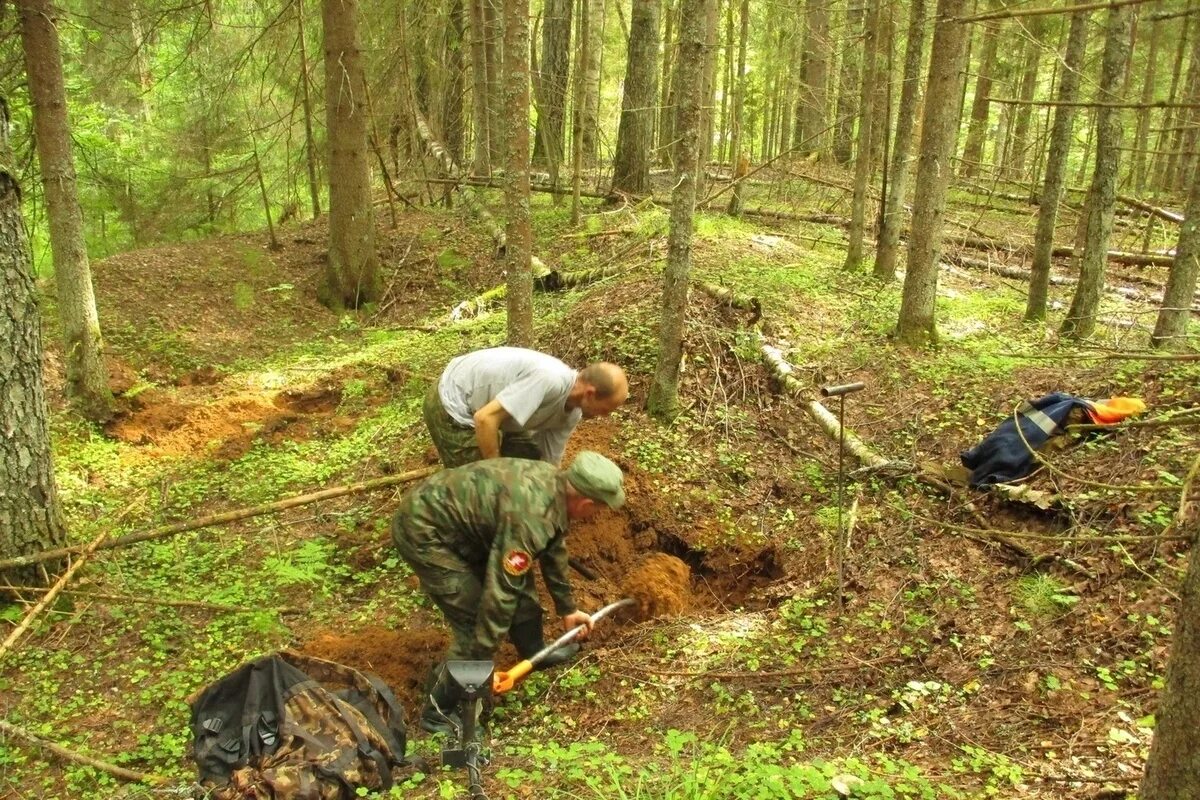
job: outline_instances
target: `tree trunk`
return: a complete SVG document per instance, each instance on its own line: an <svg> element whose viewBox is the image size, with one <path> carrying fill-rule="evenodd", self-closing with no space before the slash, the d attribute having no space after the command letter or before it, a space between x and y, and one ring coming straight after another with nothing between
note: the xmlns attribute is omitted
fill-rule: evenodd
<svg viewBox="0 0 1200 800"><path fill-rule="evenodd" d="M9 144L9 113L6 99L0 97L0 308L0 428L5 434L0 436L0 558L13 558L65 545L66 536L54 480L42 374L41 324L37 293L21 206L20 190L10 166L13 162ZM10 583L38 582L38 573L31 568L3 573Z"/></svg>
<svg viewBox="0 0 1200 800"><path fill-rule="evenodd" d="M446 69L446 83L443 99L443 122L445 134L445 145L457 164L464 162L464 150L465 124L463 108L463 96L465 92L463 50L465 43L466 26L464 16L463 0L449 0L448 16L444 37L444 53Z"/></svg>
<svg viewBox="0 0 1200 800"><path fill-rule="evenodd" d="M936 339L935 308L938 268L946 197L953 170L951 165L954 155L958 125L957 104L951 100L959 95L965 67L966 26L955 19L963 14L967 0L938 0L931 59L922 124L922 132L906 270L897 334L902 342L915 345L925 344ZM934 98L950 98L951 102L937 102Z"/></svg>
<svg viewBox="0 0 1200 800"><path fill-rule="evenodd" d="M313 132L313 108L311 98L310 78L304 24L305 9L302 0L296 0L296 12L298 32L298 45L300 61L303 111L305 131L305 153L311 205L314 220L321 215L320 198L320 185L318 180L316 144Z"/></svg>
<svg viewBox="0 0 1200 800"><path fill-rule="evenodd" d="M664 273L664 287L659 338L660 352L648 399L648 409L659 418L671 418L678 412L678 387L684 335L697 176L705 167L697 161L700 130L700 107L703 94L700 80L682 80L678 83L676 131L680 138L670 220L667 263ZM679 36L678 74L697 76L704 67L704 49L711 10L718 0L681 0Z"/></svg>
<svg viewBox="0 0 1200 800"><path fill-rule="evenodd" d="M585 165L591 166L597 162L597 138L599 131L599 108L600 70L603 41L600 35L606 0L584 0L587 18L585 27L588 39L586 43L580 42L581 51L586 54L583 66L583 90L581 127L582 145L582 157Z"/></svg>
<svg viewBox="0 0 1200 800"><path fill-rule="evenodd" d="M725 57L722 70L722 82L720 120L717 131L719 144L717 151L717 162L724 163L730 159L726 152L729 148L729 101L733 86L735 20L734 7L734 0L727 0L726 7L726 39L724 51Z"/></svg>
<svg viewBox="0 0 1200 800"><path fill-rule="evenodd" d="M989 101L995 68L999 30L989 23L984 26L982 34L984 40L981 52L968 132L962 158L961 170L963 177L974 177L978 172L983 160L984 145L987 133L990 105Z"/></svg>
<svg viewBox="0 0 1200 800"><path fill-rule="evenodd" d="M863 0L847 0L839 79L838 96L833 144L833 155L838 164L850 163L853 151L854 122L858 112L857 106L859 90L860 60L856 37L863 24Z"/></svg>
<svg viewBox="0 0 1200 800"><path fill-rule="evenodd" d="M507 114L504 105L505 89L504 28L502 14L499 5L505 0L478 0L482 4L484 31L484 54L488 87L488 97L487 101L490 161L493 165L505 163L507 150L506 145Z"/></svg>
<svg viewBox="0 0 1200 800"><path fill-rule="evenodd" d="M647 194L650 190L649 172L653 147L654 105L658 95L657 86L658 70L657 61L659 42L659 0L639 0L633 4L631 19L627 66L614 162L613 190L636 194Z"/></svg>
<svg viewBox="0 0 1200 800"><path fill-rule="evenodd" d="M323 0L324 48L326 79L327 126L330 151L329 188L330 194L328 258L325 279L320 291L322 301L331 308L357 308L376 299L379 293L378 261L375 249L375 232L369 170L367 112L361 47L359 42L357 0Z"/></svg>
<svg viewBox="0 0 1200 800"><path fill-rule="evenodd" d="M924 42L926 25L925 0L912 0L906 48L903 81L891 156L887 197L878 240L876 259L873 272L877 279L888 281L894 280L900 234L904 226L904 204L909 166L908 162L915 122L920 104L921 72L924 55Z"/></svg>
<svg viewBox="0 0 1200 800"><path fill-rule="evenodd" d="M589 20L588 4L587 0L578 0L576 15L576 34L578 45L574 74L572 113L572 191L571 226L578 227L581 221L581 204L583 153L582 128L584 116L584 105L586 86L584 76L591 46L588 24Z"/></svg>
<svg viewBox="0 0 1200 800"><path fill-rule="evenodd" d="M801 99L803 111L803 124L795 137L800 154L821 153L829 140L827 111L828 107L828 81L831 53L829 34L829 0L807 0L805 7L807 26L805 73L804 88Z"/></svg>
<svg viewBox="0 0 1200 800"><path fill-rule="evenodd" d="M1080 279L1070 308L1060 330L1064 336L1077 339L1089 337L1094 330L1104 278L1108 245L1112 229L1121 140L1120 109L1101 106L1096 111L1096 154L1093 180L1086 200L1084 213L1087 219L1085 246L1080 266ZM1120 94L1121 82L1129 52L1132 10L1127 6L1110 9L1108 18L1098 97L1102 102L1117 103L1122 99Z"/></svg>
<svg viewBox="0 0 1200 800"><path fill-rule="evenodd" d="M1178 145L1172 149L1171 160L1178 154L1178 162L1168 161L1168 170L1175 180L1173 188L1186 191L1188 187L1184 176L1192 174L1196 158L1197 138L1197 129L1200 125L1200 110L1195 107L1195 98L1200 96L1200 35L1193 36L1192 49L1185 96L1191 99L1192 107L1179 110Z"/></svg>
<svg viewBox="0 0 1200 800"><path fill-rule="evenodd" d="M113 399L108 383L101 332L88 260L81 207L79 203L57 26L58 13L48 0L18 0L18 12L33 115L35 137L45 199L63 339L67 393L84 417L94 421L106 421L113 413Z"/></svg>
<svg viewBox="0 0 1200 800"><path fill-rule="evenodd" d="M1146 183L1146 168L1151 108L1138 109L1133 158L1133 176L1134 192L1140 194L1144 191ZM1141 95L1141 103L1147 107L1154 100L1161 21L1153 18L1150 23L1149 45Z"/></svg>
<svg viewBox="0 0 1200 800"><path fill-rule="evenodd" d="M470 9L470 39L472 74L472 109L474 125L474 140L473 173L483 176L491 176L490 114L488 105L490 100L488 68L485 40L488 33L485 20L484 4L489 0L468 0Z"/></svg>
<svg viewBox="0 0 1200 800"><path fill-rule="evenodd" d="M1167 167L1168 157L1166 153L1172 146L1171 140L1182 114L1178 109L1168 108L1163 125L1157 138L1156 151L1154 162L1155 184L1160 189L1167 188L1171 176ZM1184 16L1181 20L1181 29L1176 49L1167 101L1172 104L1177 101L1179 87L1190 26L1191 16Z"/></svg>
<svg viewBox="0 0 1200 800"><path fill-rule="evenodd" d="M533 289L529 162L530 151L529 134L529 0L504 0L504 107L507 115L507 133L508 157L505 176L505 203L508 216L506 234L507 302L507 344L511 346L530 347L533 341L532 298Z"/></svg>
<svg viewBox="0 0 1200 800"><path fill-rule="evenodd" d="M1182 592L1167 670L1166 685L1162 693L1156 718L1155 732L1143 780L1137 795L1140 800L1191 800L1200 795L1200 743L1198 739L1196 721L1200 714L1200 547L1193 544ZM1192 466L1192 478L1196 468Z"/></svg>
<svg viewBox="0 0 1200 800"><path fill-rule="evenodd" d="M1189 199L1185 219L1181 226L1173 264L1170 270L1162 304L1151 341L1152 346L1183 350L1188 344L1187 334L1190 318L1190 311L1200 269L1200 169L1191 175ZM1200 95L1195 100L1200 102Z"/></svg>
<svg viewBox="0 0 1200 800"><path fill-rule="evenodd" d="M704 57L700 127L697 158L700 164L695 177L697 194L703 196L705 190L706 168L711 156L714 128L716 119L715 108L715 100L718 59L719 19L719 0L707 3L706 33Z"/></svg>
<svg viewBox="0 0 1200 800"><path fill-rule="evenodd" d="M730 150L730 159L733 163L733 177L736 182L732 190L728 213L733 216L739 216L743 207L742 182L736 180L748 173L749 159L743 152L745 120L745 98L747 85L746 68L750 13L750 0L742 0L740 11L740 26L736 67L736 77L733 89L732 114L732 138Z"/></svg>
<svg viewBox="0 0 1200 800"><path fill-rule="evenodd" d="M542 46L539 76L539 104L533 151L533 164L549 168L555 174L564 157L564 124L571 49L571 29L573 18L573 0L546 0L542 26Z"/></svg>
<svg viewBox="0 0 1200 800"><path fill-rule="evenodd" d="M1034 107L1031 102L1034 97L1037 84L1039 61L1042 45L1042 17L1032 17L1025 27L1026 38L1021 81L1020 99L1024 102L1015 109L1016 116L1005 162L1005 171L1009 179L1019 181L1024 177L1029 145L1029 131Z"/></svg>
<svg viewBox="0 0 1200 800"><path fill-rule="evenodd" d="M864 26L864 53L860 89L860 112L856 143L855 168L847 253L843 268L849 270L859 270L862 260L868 184L872 174L872 147L875 110L875 88L879 78L877 70L878 33L880 26L880 0L867 0L868 6Z"/></svg>
<svg viewBox="0 0 1200 800"><path fill-rule="evenodd" d="M1025 320L1031 321L1045 319L1053 243L1058 211L1066 180L1067 158L1071 141L1075 108L1069 104L1076 100L1086 48L1088 12L1076 12L1071 19L1063 66L1055 100L1065 104L1053 108L1054 116L1038 218ZM1075 5L1085 4L1088 0L1075 0Z"/></svg>

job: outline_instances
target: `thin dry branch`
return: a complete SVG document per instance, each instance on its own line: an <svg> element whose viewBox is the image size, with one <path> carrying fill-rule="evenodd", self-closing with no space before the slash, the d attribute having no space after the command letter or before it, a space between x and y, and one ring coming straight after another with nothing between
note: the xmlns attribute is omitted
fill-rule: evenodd
<svg viewBox="0 0 1200 800"><path fill-rule="evenodd" d="M90 756L79 753L39 737L28 731L5 720L0 720L0 732L26 741L46 750L62 759L94 768L123 780L151 785L164 785L170 782L169 777L133 771Z"/></svg>
<svg viewBox="0 0 1200 800"><path fill-rule="evenodd" d="M239 509L138 532L103 542L96 549L111 549L150 540L164 538L180 533L224 524L312 503L412 482L437 472L440 467L428 467L403 473L304 494L257 506ZM0 560L0 571L59 559L86 551L90 545L61 548Z"/></svg>
<svg viewBox="0 0 1200 800"><path fill-rule="evenodd" d="M1060 14L1072 14L1101 9L1112 9L1124 6L1140 4L1147 2L1155 2L1159 0L1108 0L1104 2L1099 2L1083 5L1073 5L1058 7L1049 7L998 11L957 18L956 22L964 23L1021 17Z"/></svg>

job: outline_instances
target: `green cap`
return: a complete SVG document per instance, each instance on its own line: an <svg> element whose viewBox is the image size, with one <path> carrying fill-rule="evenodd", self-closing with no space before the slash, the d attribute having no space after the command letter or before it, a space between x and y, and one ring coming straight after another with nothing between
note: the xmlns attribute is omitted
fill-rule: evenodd
<svg viewBox="0 0 1200 800"><path fill-rule="evenodd" d="M622 506L625 501L622 471L613 461L595 451L581 451L575 458L567 471L567 479L576 490L585 496L614 508Z"/></svg>

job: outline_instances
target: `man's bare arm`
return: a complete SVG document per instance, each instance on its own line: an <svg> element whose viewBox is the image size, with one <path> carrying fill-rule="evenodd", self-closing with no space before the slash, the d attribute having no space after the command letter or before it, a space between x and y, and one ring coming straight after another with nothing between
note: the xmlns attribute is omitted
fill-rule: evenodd
<svg viewBox="0 0 1200 800"><path fill-rule="evenodd" d="M497 400L492 400L473 414L475 425L475 435L482 458L486 459L498 457L500 453L500 425L509 418L509 414Z"/></svg>

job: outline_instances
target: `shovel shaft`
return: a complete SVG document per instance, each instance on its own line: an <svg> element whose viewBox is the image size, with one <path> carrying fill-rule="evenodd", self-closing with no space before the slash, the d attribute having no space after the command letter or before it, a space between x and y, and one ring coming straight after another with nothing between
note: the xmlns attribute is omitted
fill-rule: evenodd
<svg viewBox="0 0 1200 800"><path fill-rule="evenodd" d="M493 691L497 695L509 691L549 655L561 647L574 641L587 626L579 625L567 632L528 659L521 661L506 671L498 671L494 674ZM593 625L600 620L619 609L634 604L634 599L626 598L606 605L589 617Z"/></svg>

